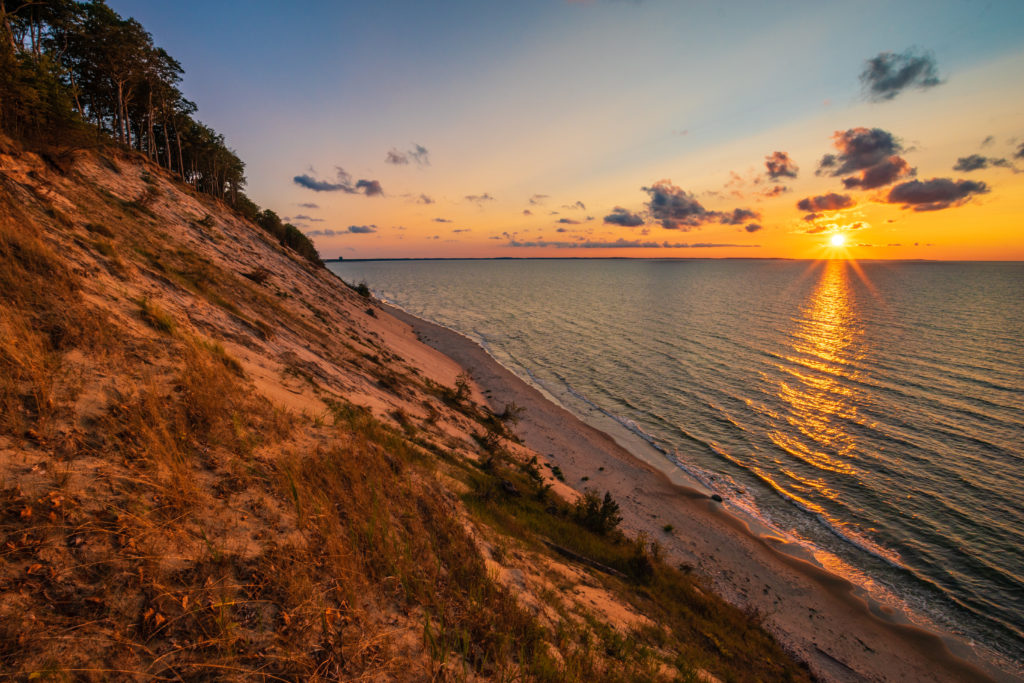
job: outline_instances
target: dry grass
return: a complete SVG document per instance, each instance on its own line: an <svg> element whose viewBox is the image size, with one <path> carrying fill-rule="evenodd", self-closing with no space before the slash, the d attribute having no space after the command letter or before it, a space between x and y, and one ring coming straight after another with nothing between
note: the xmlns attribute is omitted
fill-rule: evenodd
<svg viewBox="0 0 1024 683"><path fill-rule="evenodd" d="M282 256L273 271L241 270L244 278L159 227L160 217L179 191L155 174L144 178L134 156L105 171L113 183L140 176L129 202L99 188L80 188L81 229L40 200L0 201L0 468L0 674L60 680L143 679L625 681L693 680L700 667L736 680L800 678L802 673L750 619L703 592L690 578L665 566L645 540L592 532L579 524L568 505L552 496L535 463L509 457L515 406L498 416L473 404L465 376L451 389L420 378L384 345L324 308L305 306L274 285L305 268ZM541 597L559 616L537 616L489 571L478 542L481 534L499 546L556 558L552 543L601 568L591 577L659 626L625 631L573 607L556 589ZM258 393L252 359L286 337L389 399L394 428L345 398L343 389L314 363L287 350L276 365L305 378L328 411L309 418L280 409ZM232 240L230 221L205 212L177 224ZM113 271L116 285L100 290L82 273ZM246 366L223 348L227 340L246 348ZM450 491L457 479L470 492L460 498ZM0 195L19 191L0 176Z"/></svg>

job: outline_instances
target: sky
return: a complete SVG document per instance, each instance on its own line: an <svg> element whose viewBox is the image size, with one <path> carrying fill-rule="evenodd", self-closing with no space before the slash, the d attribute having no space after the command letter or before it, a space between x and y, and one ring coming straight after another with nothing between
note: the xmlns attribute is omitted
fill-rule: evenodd
<svg viewBox="0 0 1024 683"><path fill-rule="evenodd" d="M1024 1L935 0L895 2L608 0L298 2L109 0L115 11L138 19L185 68L183 90L199 107L198 118L221 133L246 164L247 194L309 234L324 258L598 256L1023 260L1024 248Z"/></svg>

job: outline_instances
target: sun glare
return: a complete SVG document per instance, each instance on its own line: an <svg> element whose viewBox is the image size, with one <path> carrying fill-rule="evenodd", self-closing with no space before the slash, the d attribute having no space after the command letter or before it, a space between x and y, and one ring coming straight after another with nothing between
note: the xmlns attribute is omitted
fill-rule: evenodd
<svg viewBox="0 0 1024 683"><path fill-rule="evenodd" d="M830 241L830 245L833 247L841 247L845 246L846 242L846 236L841 233L836 233L831 236Z"/></svg>

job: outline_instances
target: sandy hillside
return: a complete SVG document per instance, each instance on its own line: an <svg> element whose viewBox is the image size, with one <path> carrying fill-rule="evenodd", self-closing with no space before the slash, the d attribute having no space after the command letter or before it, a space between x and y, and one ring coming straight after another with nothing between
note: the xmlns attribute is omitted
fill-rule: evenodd
<svg viewBox="0 0 1024 683"><path fill-rule="evenodd" d="M807 674L747 615L718 599L692 577L662 561L659 547L619 532L616 502L580 496L514 435L517 412L484 408L482 393L454 361L418 341L411 329L319 267L289 251L217 200L193 192L140 156L113 151L47 150L40 155L0 139L0 450L0 673L103 680L207 678L329 679L726 680L807 679Z"/></svg>

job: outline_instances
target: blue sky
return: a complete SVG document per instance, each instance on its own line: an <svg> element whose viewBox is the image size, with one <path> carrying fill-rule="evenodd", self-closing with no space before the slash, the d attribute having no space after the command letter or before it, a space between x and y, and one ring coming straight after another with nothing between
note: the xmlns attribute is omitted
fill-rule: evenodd
<svg viewBox="0 0 1024 683"><path fill-rule="evenodd" d="M765 155L781 149L792 155L802 170L783 206L758 198L763 231L739 235L706 225L700 234L661 233L656 220L648 220L647 236L743 245L758 255L792 254L799 244L798 198L831 189L813 173L819 157L830 151L833 132L859 126L892 130L922 178L951 172L936 150L955 142L944 156L973 154L983 138L994 136L992 153L1006 157L1024 131L1020 70L1024 53L1024 2L678 2L650 0L631 2L307 2L289 3L113 0L110 5L123 15L136 17L186 69L184 90L199 106L199 118L222 133L247 164L250 196L284 216L307 215L318 220L299 225L310 232L372 224L374 233L315 236L323 253L331 255L492 255L511 248L503 235L554 240L557 219L578 220L578 241L637 237L601 221L616 206L650 214L642 188L666 178L717 212L724 193L751 207L753 186L739 191L730 173L753 179ZM943 84L925 89L909 88L890 101L866 102L858 77L868 59L886 51L901 53L912 48L933 58ZM375 197L314 193L292 181L299 174L331 178L339 165L354 178L378 179L386 191ZM416 143L428 149L430 164L385 164L387 151L407 152ZM1004 174L985 178L991 190L1016 187ZM578 216L562 208L579 201L588 207ZM317 203L319 214L296 209L300 203ZM871 215L867 195L856 203ZM434 200L429 206L415 201L422 194ZM989 191L989 205L1004 192Z"/></svg>

